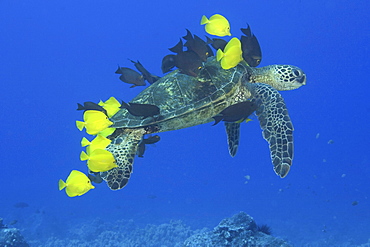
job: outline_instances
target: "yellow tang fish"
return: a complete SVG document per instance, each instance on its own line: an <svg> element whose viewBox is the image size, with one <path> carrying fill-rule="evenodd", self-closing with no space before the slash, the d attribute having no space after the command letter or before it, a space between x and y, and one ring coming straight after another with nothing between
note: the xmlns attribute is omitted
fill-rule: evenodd
<svg viewBox="0 0 370 247"><path fill-rule="evenodd" d="M121 103L117 102L119 101L113 97L111 97L106 101L105 102L101 101L97 104L101 106L107 111L107 113L108 117L112 117L115 114L120 110Z"/></svg>
<svg viewBox="0 0 370 247"><path fill-rule="evenodd" d="M70 197L80 196L86 193L91 189L95 188L91 183L90 179L83 173L79 171L75 170L72 170L65 183L62 179L60 179L58 184L59 186L59 190L66 188L66 194Z"/></svg>
<svg viewBox="0 0 370 247"><path fill-rule="evenodd" d="M244 121L247 123L254 120L251 120L253 119L248 118ZM241 123L245 120L243 119L240 120L235 122L236 123Z"/></svg>
<svg viewBox="0 0 370 247"><path fill-rule="evenodd" d="M91 152L92 153L87 154L83 151L81 152L80 157L81 161L87 160L87 165L90 170L94 172L104 172L109 170L115 167L117 167L113 154L106 150L102 149L96 149Z"/></svg>
<svg viewBox="0 0 370 247"><path fill-rule="evenodd" d="M112 134L116 129L117 128L107 128L104 130L99 132L99 135L106 137Z"/></svg>
<svg viewBox="0 0 370 247"><path fill-rule="evenodd" d="M86 128L86 132L91 135L95 135L97 134L108 127L113 124L103 112L94 110L88 110L84 112L84 122L80 121L76 121L76 126L81 132L84 127Z"/></svg>
<svg viewBox="0 0 370 247"><path fill-rule="evenodd" d="M83 147L88 146L87 148L87 152L88 154L92 152L96 149L105 149L111 142L112 141L103 136L99 134L90 142L87 138L83 137L81 141L81 146Z"/></svg>
<svg viewBox="0 0 370 247"><path fill-rule="evenodd" d="M241 43L239 39L234 37L227 44L224 50L224 52L220 49L217 50L217 61L221 61L221 67L224 69L229 69L234 67L240 62L243 60L242 56Z"/></svg>
<svg viewBox="0 0 370 247"><path fill-rule="evenodd" d="M231 36L229 23L227 19L221 15L217 14L215 14L208 19L207 17L203 15L200 24L203 25L205 24L205 31L210 34L222 37L225 36Z"/></svg>

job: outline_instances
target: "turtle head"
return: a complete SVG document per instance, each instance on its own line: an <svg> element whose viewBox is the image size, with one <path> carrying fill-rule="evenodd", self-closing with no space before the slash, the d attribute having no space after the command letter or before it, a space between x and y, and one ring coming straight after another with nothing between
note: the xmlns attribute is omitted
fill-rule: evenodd
<svg viewBox="0 0 370 247"><path fill-rule="evenodd" d="M276 88L277 90L282 91L291 90L296 89L306 84L306 76L304 72L299 68L295 66L289 65L272 65L272 71L270 71L274 74L275 82L272 86Z"/></svg>
<svg viewBox="0 0 370 247"><path fill-rule="evenodd" d="M270 85L279 91L284 91L296 89L306 84L306 74L299 68L295 66L289 65L271 65L264 67L259 68L255 68L250 78L249 77L249 82L261 83L265 83Z"/></svg>

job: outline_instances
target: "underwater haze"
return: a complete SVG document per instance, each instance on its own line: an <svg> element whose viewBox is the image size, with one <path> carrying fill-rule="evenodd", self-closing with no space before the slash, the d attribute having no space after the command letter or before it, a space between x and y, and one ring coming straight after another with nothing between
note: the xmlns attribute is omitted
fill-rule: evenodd
<svg viewBox="0 0 370 247"><path fill-rule="evenodd" d="M148 225L159 225L181 220L181 225L194 231L206 227L211 230L223 219L242 211L253 217L257 224L266 224L271 228L273 236L283 239L294 246L368 246L370 237L370 104L369 97L370 39L369 2L364 0L349 0L305 1L298 0L252 1L136 1L5 1L0 1L0 72L2 109L1 120L1 143L0 216L8 226L18 228L30 246L83 246L103 238L100 233L129 228L130 223L143 230ZM294 161L289 173L284 179L273 172L268 144L263 138L258 119L254 114L251 122L241 124L241 138L237 155L232 158L228 152L226 134L222 123L214 126L210 123L184 129L160 133L160 141L146 148L144 158L136 157L133 166L133 172L127 186L114 192L103 182L82 196L68 197L64 191L58 191L58 179L65 180L73 169L87 173L86 162L80 161L81 138L87 135L76 128L75 120L82 120L82 112L76 110L79 102L106 100L112 96L128 102L149 85L133 87L121 81L116 73L117 65L136 69L129 60L138 60L154 75L163 76L161 69L162 58L171 53L168 49L175 45L188 29L203 39L207 33L200 24L202 15L210 16L218 13L229 19L232 37L240 37L242 29L249 24L261 47L263 57L259 67L275 64L286 64L298 66L307 74L307 83L299 89L281 92L294 126ZM112 239L111 246L128 246L117 240Z"/></svg>

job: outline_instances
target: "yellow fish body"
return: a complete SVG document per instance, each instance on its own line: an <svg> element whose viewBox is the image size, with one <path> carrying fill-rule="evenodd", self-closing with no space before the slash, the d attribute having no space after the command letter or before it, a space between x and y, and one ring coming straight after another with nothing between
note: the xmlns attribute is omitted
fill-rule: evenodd
<svg viewBox="0 0 370 247"><path fill-rule="evenodd" d="M245 121L245 123L247 123L253 120L249 118L248 117ZM235 122L236 123L241 123L245 120L242 119Z"/></svg>
<svg viewBox="0 0 370 247"><path fill-rule="evenodd" d="M107 113L108 117L112 117L115 114L120 110L121 103L117 102L119 101L113 97L111 97L106 101L105 102L101 101L97 104L101 106L107 111Z"/></svg>
<svg viewBox="0 0 370 247"><path fill-rule="evenodd" d="M76 126L81 132L84 127L86 128L86 132L91 135L95 135L104 130L108 127L113 124L107 117L103 112L94 110L88 110L84 112L84 122L80 121L76 121Z"/></svg>
<svg viewBox="0 0 370 247"><path fill-rule="evenodd" d="M227 19L221 15L217 14L215 14L208 19L207 17L203 15L201 21L200 25L205 25L205 31L210 34L222 37L225 36L231 36L230 29L230 25Z"/></svg>
<svg viewBox="0 0 370 247"><path fill-rule="evenodd" d="M75 170L72 170L65 183L62 179L60 179L58 184L59 186L59 190L61 190L65 188L66 192L66 194L70 197L80 196L86 193L91 189L95 188L91 183L90 179L83 173L79 171Z"/></svg>
<svg viewBox="0 0 370 247"><path fill-rule="evenodd" d="M112 134L116 129L117 128L107 128L99 132L99 135L106 137Z"/></svg>
<svg viewBox="0 0 370 247"><path fill-rule="evenodd" d="M90 142L87 138L83 137L81 141L81 146L83 147L88 146L87 148L87 152L88 154L92 152L96 149L105 149L111 142L112 141L103 136L99 134Z"/></svg>
<svg viewBox="0 0 370 247"><path fill-rule="evenodd" d="M87 165L90 170L94 172L104 172L109 170L115 167L117 167L113 154L106 150L102 149L96 149L91 152L91 153L87 154L83 151L81 152L80 157L81 161L87 160Z"/></svg>
<svg viewBox="0 0 370 247"><path fill-rule="evenodd" d="M234 37L229 41L225 47L224 52L220 49L218 49L217 54L217 61L221 61L221 67L224 69L229 69L234 67L240 62L243 60L242 56L241 43L239 39Z"/></svg>

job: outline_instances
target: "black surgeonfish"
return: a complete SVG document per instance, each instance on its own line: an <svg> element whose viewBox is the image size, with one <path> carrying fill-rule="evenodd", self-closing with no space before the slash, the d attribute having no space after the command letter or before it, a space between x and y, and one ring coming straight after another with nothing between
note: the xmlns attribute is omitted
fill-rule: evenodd
<svg viewBox="0 0 370 247"><path fill-rule="evenodd" d="M143 75L144 79L148 81L151 85L152 84L160 78L160 77L153 75L147 70L143 67L143 66L139 61L135 62L135 61L129 59L134 65L139 72Z"/></svg>
<svg viewBox="0 0 370 247"><path fill-rule="evenodd" d="M145 152L146 146L144 145L148 144L152 144L157 143L160 139L161 138L157 135L156 135L146 138L142 139L138 146L137 153L138 157L143 157L143 156Z"/></svg>
<svg viewBox="0 0 370 247"><path fill-rule="evenodd" d="M89 102L84 102L84 104L82 105L79 103L77 103L78 107L77 110L85 110L83 111L92 110L100 111L102 112L106 115L107 115L107 111L101 106L93 102L87 101Z"/></svg>
<svg viewBox="0 0 370 247"><path fill-rule="evenodd" d="M175 53L176 53L175 60L175 66L183 73L192 76L196 77L198 74L199 70L202 66L202 60L195 52L190 50L186 51L183 51L183 43L181 39L180 40L174 47L168 49L171 51Z"/></svg>
<svg viewBox="0 0 370 247"><path fill-rule="evenodd" d="M199 71L202 66L202 61L201 59L195 52L191 51L186 51L176 55L175 63L176 67L178 67L182 73L192 76L196 77L198 75Z"/></svg>
<svg viewBox="0 0 370 247"><path fill-rule="evenodd" d="M121 108L127 109L129 113L135 116L142 116L143 118L152 117L160 114L160 109L156 105L146 104L130 103L126 103L122 101Z"/></svg>
<svg viewBox="0 0 370 247"><path fill-rule="evenodd" d="M91 179L89 180L95 183L101 183L103 180L100 175L100 172L93 172L89 171L92 173L88 174L88 178Z"/></svg>
<svg viewBox="0 0 370 247"><path fill-rule="evenodd" d="M260 64L262 57L261 49L258 41L256 37L251 31L249 24L247 28L241 28L241 30L246 36L242 35L241 37L242 55L243 59L247 62L249 66L254 67L258 66Z"/></svg>
<svg viewBox="0 0 370 247"><path fill-rule="evenodd" d="M207 43L212 45L211 46L216 50L221 49L223 51L226 45L227 45L227 41L222 39L216 38L214 38L212 39L207 36L206 35L207 41Z"/></svg>
<svg viewBox="0 0 370 247"><path fill-rule="evenodd" d="M183 51L183 43L181 39L181 37L179 41L174 47L168 49L173 52L179 54L177 53L182 53Z"/></svg>
<svg viewBox="0 0 370 247"><path fill-rule="evenodd" d="M244 101L246 102L241 102L230 106L225 109L220 113L213 117L215 121L214 125L218 124L220 121L231 122L243 121L247 119L257 108L257 106L255 103L248 101Z"/></svg>
<svg viewBox="0 0 370 247"><path fill-rule="evenodd" d="M170 71L175 67L175 63L176 55L170 54L171 55L166 55L162 60L162 62L161 69L163 73L166 73Z"/></svg>
<svg viewBox="0 0 370 247"><path fill-rule="evenodd" d="M144 86L146 85L143 75L132 69L126 67L122 67L118 66L118 68L115 73L117 74L121 74L120 79L122 81L129 84L134 84L130 87L142 86Z"/></svg>
<svg viewBox="0 0 370 247"><path fill-rule="evenodd" d="M185 46L189 49L187 50L193 51L205 62L209 56L213 56L213 53L211 49L211 52L212 54L209 53L210 48L209 48L208 44L195 34L194 37L188 29L186 29L187 31L187 35L182 37L186 40L186 41L184 45Z"/></svg>

